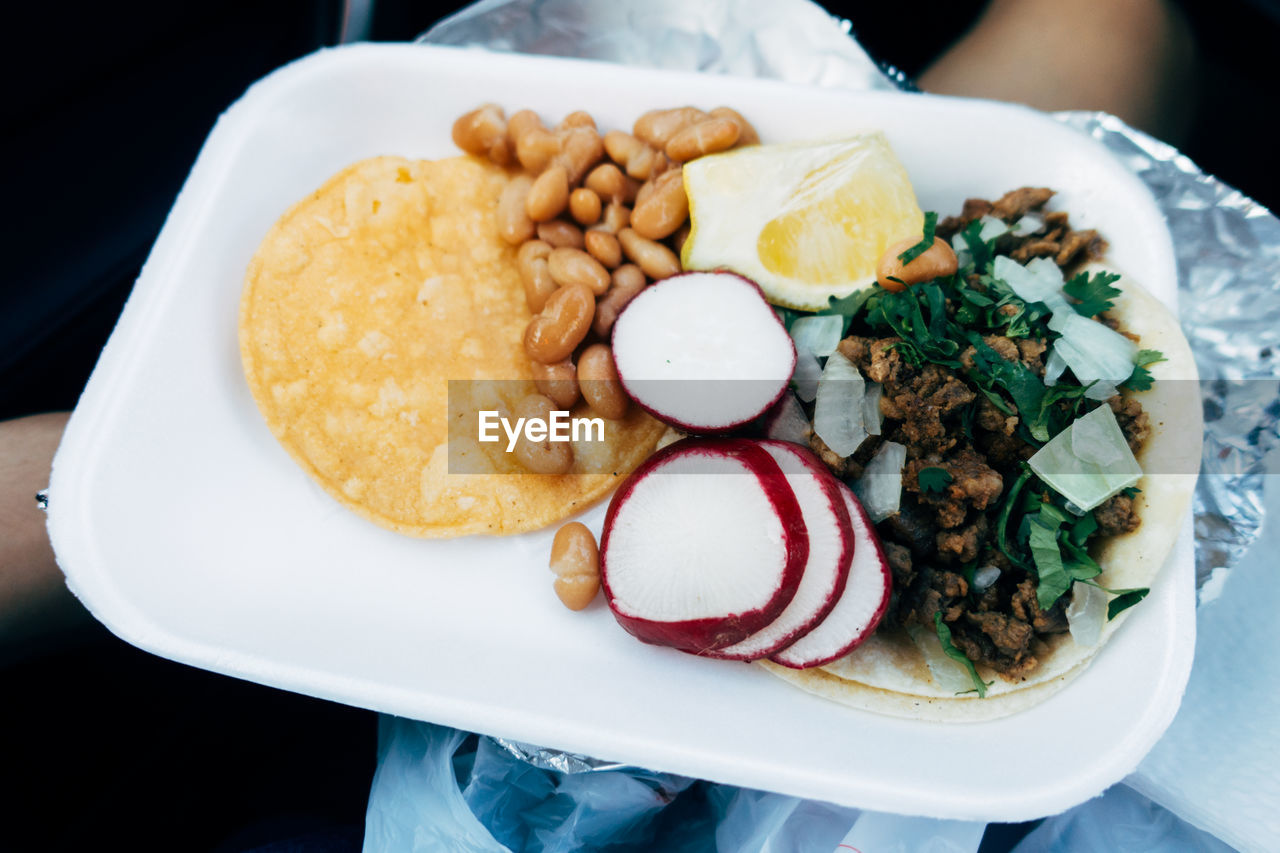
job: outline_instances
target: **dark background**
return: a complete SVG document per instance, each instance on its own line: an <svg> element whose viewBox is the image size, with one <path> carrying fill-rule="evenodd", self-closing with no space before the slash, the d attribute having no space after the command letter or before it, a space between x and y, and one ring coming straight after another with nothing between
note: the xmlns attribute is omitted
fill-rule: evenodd
<svg viewBox="0 0 1280 853"><path fill-rule="evenodd" d="M254 81L289 60L338 41L343 18L340 0L180 3L147 0L131 3L41 2L8 9L3 156L9 225L3 229L7 267L0 279L0 419L73 407L187 172L218 115ZM16 790L0 823L0 850L97 849L108 838L129 849L357 849L375 754L375 715L189 669L139 652L95 628L70 648L51 650L3 671L4 701L0 703L0 754ZM1181 148L1203 167L1275 210L1280 197L1274 138L1264 127L1273 108L1275 46L1280 43L1280 5L1263 0L1184 3L1199 52L1196 120ZM885 4L825 3L833 13L853 20L856 36L874 57L915 75L970 25L982 2L931 3L905 21ZM464 3L434 4L378 1L370 30L372 40L409 40ZM987 849L1003 848L1026 827L1000 827L988 832ZM263 847L285 837L309 839L301 848Z"/></svg>

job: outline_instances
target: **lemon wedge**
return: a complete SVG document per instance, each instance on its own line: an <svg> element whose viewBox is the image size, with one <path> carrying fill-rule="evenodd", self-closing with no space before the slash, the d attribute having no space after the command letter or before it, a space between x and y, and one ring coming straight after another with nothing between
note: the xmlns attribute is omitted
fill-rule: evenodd
<svg viewBox="0 0 1280 853"><path fill-rule="evenodd" d="M881 132L874 132L840 140L752 146L694 160L683 167L684 183L690 206L691 231L681 254L685 270L726 268L755 280L773 304L807 311L827 308L829 297L844 297L874 281L877 261L889 245L922 231L923 216L906 172Z"/></svg>

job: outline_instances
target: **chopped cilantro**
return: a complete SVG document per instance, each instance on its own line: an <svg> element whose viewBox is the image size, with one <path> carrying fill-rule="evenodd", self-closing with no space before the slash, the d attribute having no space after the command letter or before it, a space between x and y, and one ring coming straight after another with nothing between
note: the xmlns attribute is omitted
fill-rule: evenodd
<svg viewBox="0 0 1280 853"><path fill-rule="evenodd" d="M929 249L934 243L937 220L938 216L936 212L931 211L924 214L923 236L920 242L913 245L898 255L898 259L906 266Z"/></svg>
<svg viewBox="0 0 1280 853"><path fill-rule="evenodd" d="M980 699L985 697L986 689L992 682L983 682L978 674L973 662L960 650L953 644L949 627L943 622L941 612L935 612L934 617L935 630L943 651L949 658L966 667L975 687L969 691L962 691L956 695L976 691Z"/></svg>
<svg viewBox="0 0 1280 853"><path fill-rule="evenodd" d="M1096 587L1109 594L1117 596L1108 603L1108 621L1112 620L1118 615L1143 600L1150 592L1149 588L1109 589L1091 580L1085 580L1084 582Z"/></svg>
<svg viewBox="0 0 1280 853"><path fill-rule="evenodd" d="M1120 294L1120 289L1110 286L1121 277L1111 272L1098 272L1091 276L1083 271L1070 279L1063 287L1066 294L1076 300L1075 309L1082 316L1091 318L1113 307L1112 299Z"/></svg>
<svg viewBox="0 0 1280 853"><path fill-rule="evenodd" d="M1048 441L1049 437L1042 428L1036 435L1036 424L1041 421L1040 413L1046 391L1043 380L1018 360L1007 360L988 345L976 332L968 331L967 337L976 350L974 357L974 378L983 389L990 392L992 384L1000 386L1009 393L1020 415L1035 439L1041 443Z"/></svg>
<svg viewBox="0 0 1280 853"><path fill-rule="evenodd" d="M974 220L964 229L960 233L969 250L973 260L974 272L981 274L987 272L993 260L995 253L995 239L983 241L981 237L982 223L978 220Z"/></svg>
<svg viewBox="0 0 1280 853"><path fill-rule="evenodd" d="M1138 588L1121 591L1118 597L1108 602L1108 621L1112 620L1123 611L1135 605L1145 598L1149 592L1149 588Z"/></svg>
<svg viewBox="0 0 1280 853"><path fill-rule="evenodd" d="M1057 513L1047 514L1044 509L1052 505L1045 504L1037 516L1026 516L1030 520L1028 542L1036 568L1038 580L1037 587L1037 600L1042 610L1049 610L1054 604L1070 587L1072 580L1063 563L1058 543L1058 532L1062 522L1061 515Z"/></svg>
<svg viewBox="0 0 1280 853"><path fill-rule="evenodd" d="M1005 499L998 518L996 543L1000 550L1016 565L1026 568L1027 564L1015 550L1009 547L1007 537L1007 527L1014 509L1017 505L1019 496L1027 482L1031 479L1033 475L1029 468L1025 467L1025 462L1022 472L1006 493Z"/></svg>
<svg viewBox="0 0 1280 853"><path fill-rule="evenodd" d="M1134 391L1144 391L1149 390L1153 382L1150 372L1145 368L1149 365L1166 360L1161 351L1141 349L1134 358L1135 365L1132 374L1121 386Z"/></svg>
<svg viewBox="0 0 1280 853"><path fill-rule="evenodd" d="M918 475L918 483L922 492L943 493L953 481L953 476L942 467L930 467L920 468Z"/></svg>

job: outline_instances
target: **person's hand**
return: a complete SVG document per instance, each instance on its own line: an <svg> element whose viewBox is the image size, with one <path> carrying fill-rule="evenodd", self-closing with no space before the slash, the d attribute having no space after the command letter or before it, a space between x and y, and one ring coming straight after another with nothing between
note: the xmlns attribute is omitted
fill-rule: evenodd
<svg viewBox="0 0 1280 853"><path fill-rule="evenodd" d="M68 413L53 413L0 422L0 665L27 657L62 641L90 620L87 612L67 588L64 577L56 564L46 530L44 514L36 504L35 494L48 485L52 460L68 418Z"/></svg>

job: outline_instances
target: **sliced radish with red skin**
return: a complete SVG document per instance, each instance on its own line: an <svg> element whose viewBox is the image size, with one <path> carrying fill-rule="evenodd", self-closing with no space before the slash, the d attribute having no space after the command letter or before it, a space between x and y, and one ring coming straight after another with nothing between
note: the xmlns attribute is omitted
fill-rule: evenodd
<svg viewBox="0 0 1280 853"><path fill-rule="evenodd" d="M800 583L808 554L808 537L800 506L779 466L765 449L747 439L683 439L658 451L633 472L615 493L606 515L600 549L600 578L608 605L623 628L645 642L700 653L736 643L773 621L792 600Z"/></svg>
<svg viewBox="0 0 1280 853"><path fill-rule="evenodd" d="M804 669L827 664L851 652L873 632L883 617L889 604L892 576L879 539L869 518L849 488L840 482L839 489L848 509L855 537L854 554L844 591L826 618L808 633L786 648L770 657L773 662L794 669Z"/></svg>
<svg viewBox="0 0 1280 853"><path fill-rule="evenodd" d="M687 432L715 434L732 430L757 418L784 394L796 365L796 350L791 338L755 283L732 272L687 272L658 281L641 292L623 310L613 326L611 345L621 384L634 401L657 418Z"/></svg>
<svg viewBox="0 0 1280 853"><path fill-rule="evenodd" d="M759 444L775 458L789 482L801 508L808 532L809 550L803 576L793 599L776 619L739 643L706 654L712 657L737 660L753 660L768 656L793 643L822 621L835 606L845 587L855 547L849 512L836 480L816 456L807 449L781 441L764 441Z"/></svg>
<svg viewBox="0 0 1280 853"><path fill-rule="evenodd" d="M812 432L812 426L802 406L794 393L788 391L764 414L764 428L766 437L808 447L809 438Z"/></svg>

